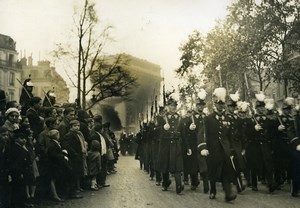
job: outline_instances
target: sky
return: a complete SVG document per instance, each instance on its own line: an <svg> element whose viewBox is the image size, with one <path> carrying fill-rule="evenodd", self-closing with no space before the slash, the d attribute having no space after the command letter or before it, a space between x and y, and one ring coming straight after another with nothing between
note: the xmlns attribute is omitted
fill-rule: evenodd
<svg viewBox="0 0 300 208"><path fill-rule="evenodd" d="M226 8L233 0L119 0L95 0L97 12L101 25L114 27L109 34L115 41L108 43L104 49L105 54L127 53L134 56L151 62L160 65L167 85L172 85L175 75L174 70L180 66L180 55L179 46L187 40L189 35L195 30L197 30L204 34L213 28L217 19L223 19L226 15ZM55 44L64 42L70 37L73 24L73 15L74 7L78 6L82 0L0 0L0 15L1 25L0 33L12 37L16 42L16 48L20 55L33 56L34 64L39 60L52 60L51 51L55 49ZM57 71L68 81L62 68L55 65Z"/></svg>

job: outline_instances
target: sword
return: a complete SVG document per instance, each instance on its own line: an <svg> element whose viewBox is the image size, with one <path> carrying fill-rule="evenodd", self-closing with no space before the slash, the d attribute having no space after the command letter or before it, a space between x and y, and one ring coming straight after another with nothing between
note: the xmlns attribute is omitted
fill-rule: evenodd
<svg viewBox="0 0 300 208"><path fill-rule="evenodd" d="M233 154L231 157L230 155L230 160L233 168L236 174L237 174L237 171L233 160L234 158ZM241 191L242 189L242 187L239 177L237 177L237 183L239 184L237 184Z"/></svg>

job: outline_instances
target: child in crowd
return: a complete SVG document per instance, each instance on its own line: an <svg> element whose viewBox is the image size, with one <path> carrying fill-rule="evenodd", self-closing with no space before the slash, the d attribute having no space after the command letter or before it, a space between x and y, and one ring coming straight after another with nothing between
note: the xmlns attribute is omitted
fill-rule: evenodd
<svg viewBox="0 0 300 208"><path fill-rule="evenodd" d="M100 149L100 145L99 141L95 140L92 140L91 143L91 148L88 152L87 162L88 166L88 170L89 176L91 180L91 190L93 190L97 191L98 189L96 181L96 176L100 173L101 167L101 160Z"/></svg>

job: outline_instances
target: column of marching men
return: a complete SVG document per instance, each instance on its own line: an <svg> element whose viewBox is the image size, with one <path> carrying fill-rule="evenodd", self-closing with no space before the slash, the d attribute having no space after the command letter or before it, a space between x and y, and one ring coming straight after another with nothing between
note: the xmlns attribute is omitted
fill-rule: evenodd
<svg viewBox="0 0 300 208"><path fill-rule="evenodd" d="M176 193L180 194L184 189L184 185L190 185L191 190L196 190L202 182L202 191L209 194L209 199L215 199L217 195L217 183L221 183L225 196L225 201L231 201L236 199L237 193L241 193L248 187L255 192L259 191L258 186L258 181L266 186L269 193L280 190L286 183L290 188L292 197L299 197L300 181L300 141L299 137L300 125L300 112L299 105L294 98L288 97L282 101L282 105L278 112L273 99L267 99L263 93L256 94L254 106L247 102L239 100L238 93L227 95L225 88L216 88L213 93L213 111L209 113L206 106L206 92L202 89L197 97L194 109L187 109L186 113L181 115L177 111L177 102L171 95L166 106L159 108L159 112L148 123L143 121L140 132L136 136L135 141L138 145L135 158L140 160L140 168L150 175L150 180L155 180L157 186L162 186L162 191L167 191L172 182L171 178L174 177Z"/></svg>
<svg viewBox="0 0 300 208"><path fill-rule="evenodd" d="M63 107L55 105L55 96L54 92L48 92L42 106L42 98L32 95L32 90L33 86L30 79L24 81L20 102L12 101L5 103L4 108L0 115L4 115L1 120L0 127L0 208L9 208L34 207L34 204L51 199L57 202L62 202L66 199L73 198L82 198L81 192L88 190L96 191L102 188L110 186L106 182L106 176L110 174L116 173L115 164L118 159L118 147L114 132L110 130L110 123L107 122L103 124L101 115L94 115L71 105Z"/></svg>

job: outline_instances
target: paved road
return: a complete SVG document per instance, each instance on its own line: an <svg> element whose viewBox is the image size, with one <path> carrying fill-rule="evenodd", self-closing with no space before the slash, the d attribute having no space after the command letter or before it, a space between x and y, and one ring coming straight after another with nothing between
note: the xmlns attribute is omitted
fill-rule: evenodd
<svg viewBox="0 0 300 208"><path fill-rule="evenodd" d="M84 198L80 199L69 200L63 203L45 202L43 206L37 206L40 207L81 208L85 207L92 208L190 208L231 207L256 208L271 208L275 207L280 208L300 208L300 198L290 198L288 185L284 186L282 191L277 191L273 194L268 194L267 189L260 184L258 192L253 192L249 189L245 190L234 202L230 203L224 202L224 195L221 190L221 187L219 186L216 200L208 200L208 194L202 193L202 184L197 191L191 191L187 185L181 195L177 195L175 192L174 182L170 185L170 190L166 192L161 191L161 187L156 186L154 181L150 181L148 176L144 171L140 170L138 162L131 156L121 156L117 165L117 173L113 175L108 176L107 182L111 185L110 187L101 189L95 192L91 191L87 191L83 192Z"/></svg>

